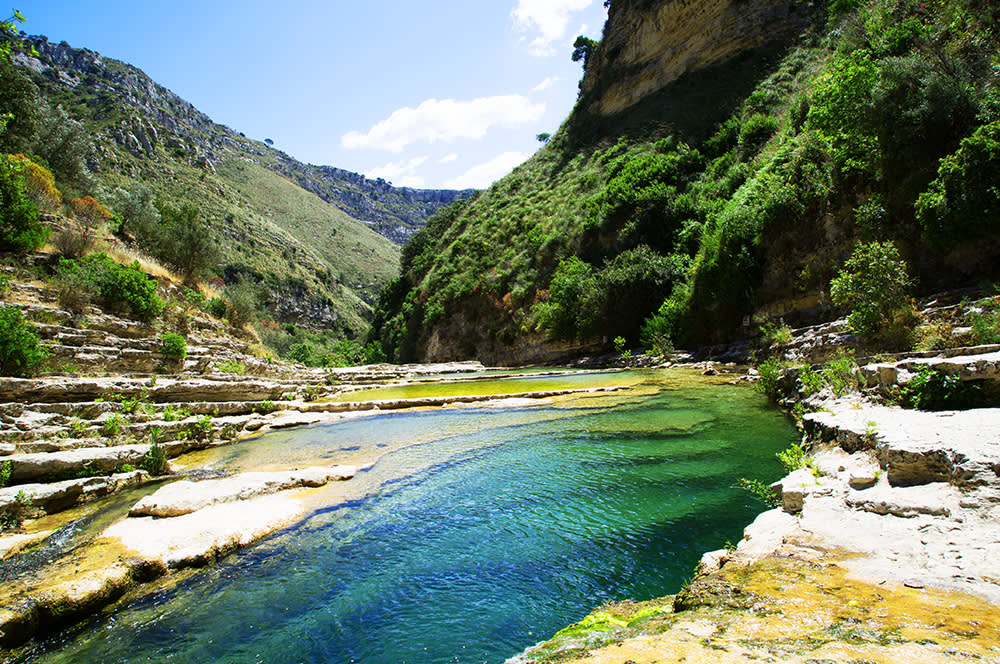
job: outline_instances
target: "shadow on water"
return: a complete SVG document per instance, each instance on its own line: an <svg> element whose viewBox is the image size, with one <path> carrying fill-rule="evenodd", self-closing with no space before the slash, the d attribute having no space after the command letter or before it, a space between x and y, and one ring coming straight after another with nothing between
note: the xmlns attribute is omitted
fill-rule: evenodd
<svg viewBox="0 0 1000 664"><path fill-rule="evenodd" d="M145 597L31 653L24 661L63 662L355 662L375 663L500 662L575 621L603 602L627 598L643 599L675 592L704 551L735 540L760 507L733 485L740 476L771 477L780 471L773 454L797 438L793 426L751 390L692 383L682 393L675 379L654 390L643 373L644 389L624 396L506 409L471 408L398 413L262 438L215 461L227 469L279 463L356 446L363 452L388 444L390 451L356 480L364 490L355 500L316 511L308 519L166 591Z"/></svg>

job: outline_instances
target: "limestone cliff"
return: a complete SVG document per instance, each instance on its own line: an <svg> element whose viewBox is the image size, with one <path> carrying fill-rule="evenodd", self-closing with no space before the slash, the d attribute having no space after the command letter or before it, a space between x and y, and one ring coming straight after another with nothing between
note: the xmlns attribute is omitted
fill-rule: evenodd
<svg viewBox="0 0 1000 664"><path fill-rule="evenodd" d="M588 57L586 74L581 84L581 108L587 113L599 116L610 116L621 112L678 80L685 74L726 61L738 54L770 42L780 42L792 39L806 27L813 13L810 4L788 0L672 0L657 2L646 0L620 0L611 4L602 42Z"/></svg>

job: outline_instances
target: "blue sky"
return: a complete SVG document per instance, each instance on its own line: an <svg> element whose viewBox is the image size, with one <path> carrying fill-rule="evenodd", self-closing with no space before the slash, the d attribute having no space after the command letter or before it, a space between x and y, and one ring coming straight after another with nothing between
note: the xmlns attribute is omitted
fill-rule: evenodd
<svg viewBox="0 0 1000 664"><path fill-rule="evenodd" d="M574 104L582 67L569 58L578 33L599 39L606 15L602 0L428 0L384 0L374 3L310 0L217 2L185 0L30 0L16 4L28 20L21 29L131 63L221 123L258 140L272 139L276 147L305 162L341 167L405 186L436 188L486 187L540 147L534 136L541 132L555 132Z"/></svg>

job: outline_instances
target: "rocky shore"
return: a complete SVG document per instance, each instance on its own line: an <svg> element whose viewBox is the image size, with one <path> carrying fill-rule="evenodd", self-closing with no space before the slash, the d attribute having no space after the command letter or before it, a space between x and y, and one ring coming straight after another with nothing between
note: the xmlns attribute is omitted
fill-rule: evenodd
<svg viewBox="0 0 1000 664"><path fill-rule="evenodd" d="M608 663L785 661L790 662L1000 662L1000 426L1000 408L923 412L878 403L925 366L992 391L999 379L1000 353L988 348L868 364L858 369L866 390L837 398L828 391L804 400L803 433L809 451L805 466L774 484L780 506L760 515L745 531L743 540L733 547L704 554L693 580L678 595L645 602L610 603L509 662L567 662Z"/></svg>

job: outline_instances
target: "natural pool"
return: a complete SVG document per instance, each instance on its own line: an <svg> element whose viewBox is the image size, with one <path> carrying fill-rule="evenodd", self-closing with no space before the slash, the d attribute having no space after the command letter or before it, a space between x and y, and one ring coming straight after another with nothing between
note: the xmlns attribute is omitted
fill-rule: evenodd
<svg viewBox="0 0 1000 664"><path fill-rule="evenodd" d="M781 472L773 454L797 438L789 421L750 389L710 383L688 374L650 371L612 374L614 384L632 384L630 391L503 408L469 407L397 412L275 434L202 453L197 462L231 470L337 462L342 458L381 455L374 467L340 488L339 504L320 508L303 522L169 589L136 601L29 655L31 662L355 662L375 663L500 662L578 619L604 601L647 598L676 592L703 552L736 540L761 506L733 485L740 476L774 478Z"/></svg>

